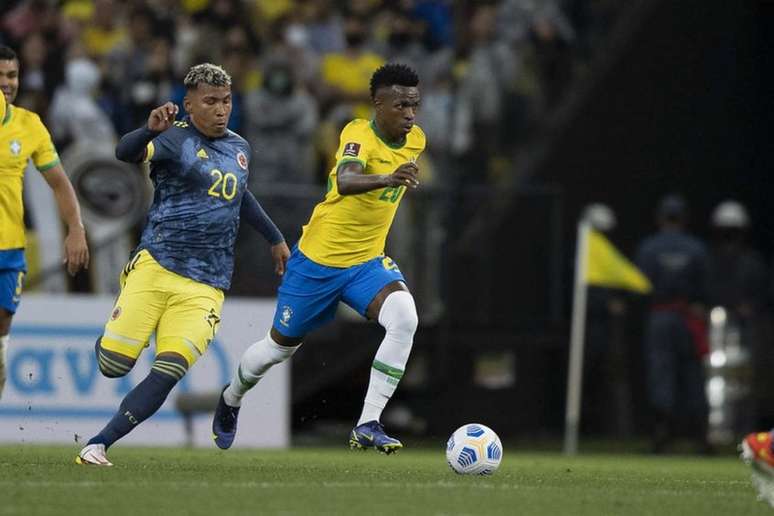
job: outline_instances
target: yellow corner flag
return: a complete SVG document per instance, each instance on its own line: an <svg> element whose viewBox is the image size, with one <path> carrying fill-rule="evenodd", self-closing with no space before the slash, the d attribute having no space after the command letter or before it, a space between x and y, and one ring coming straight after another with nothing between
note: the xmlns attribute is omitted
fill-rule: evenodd
<svg viewBox="0 0 774 516"><path fill-rule="evenodd" d="M605 236L596 230L590 229L588 233L588 254L586 262L585 283L596 286L629 290L641 293L649 293L652 289L651 284L647 278L637 267L615 248Z"/></svg>

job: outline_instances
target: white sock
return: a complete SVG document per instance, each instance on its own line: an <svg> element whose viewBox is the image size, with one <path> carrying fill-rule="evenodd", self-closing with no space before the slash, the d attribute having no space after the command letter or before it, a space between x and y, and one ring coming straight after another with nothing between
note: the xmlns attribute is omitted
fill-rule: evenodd
<svg viewBox="0 0 774 516"><path fill-rule="evenodd" d="M363 410L357 425L374 420L379 421L383 410L396 389L405 369L412 347L414 334L418 324L418 318L413 297L408 291L397 291L388 295L382 306L377 320L386 330L384 338L378 349L372 365L369 384L364 403Z"/></svg>
<svg viewBox="0 0 774 516"><path fill-rule="evenodd" d="M273 341L270 333L262 340L254 343L245 351L241 358L233 378L228 388L222 394L227 405L234 407L241 407L241 400L248 390L255 386L271 367L288 359L294 354L301 344L293 347L282 346Z"/></svg>
<svg viewBox="0 0 774 516"><path fill-rule="evenodd" d="M6 379L6 371L7 353L7 349L9 341L9 335L0 336L0 397L2 397L3 392Z"/></svg>

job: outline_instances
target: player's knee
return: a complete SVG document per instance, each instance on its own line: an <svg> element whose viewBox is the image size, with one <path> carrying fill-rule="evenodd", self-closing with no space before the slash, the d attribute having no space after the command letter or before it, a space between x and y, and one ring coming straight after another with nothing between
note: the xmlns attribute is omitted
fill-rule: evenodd
<svg viewBox="0 0 774 516"><path fill-rule="evenodd" d="M186 374L189 367L188 361L185 357L178 353L172 352L164 352L157 355L150 370L156 373L172 379L177 382Z"/></svg>
<svg viewBox="0 0 774 516"><path fill-rule="evenodd" d="M103 348L102 343L103 336L100 336L95 343L95 352L99 369L104 376L110 378L117 378L122 377L129 373L135 364L136 360L132 358Z"/></svg>
<svg viewBox="0 0 774 516"><path fill-rule="evenodd" d="M390 294L385 300L379 314L379 322L388 332L395 333L412 338L418 326L418 315L413 297L409 292L403 291L397 291Z"/></svg>

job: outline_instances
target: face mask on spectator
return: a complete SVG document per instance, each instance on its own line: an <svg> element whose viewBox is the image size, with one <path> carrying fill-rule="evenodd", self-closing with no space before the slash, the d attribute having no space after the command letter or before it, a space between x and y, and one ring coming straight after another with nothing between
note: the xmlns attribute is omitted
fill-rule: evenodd
<svg viewBox="0 0 774 516"><path fill-rule="evenodd" d="M284 70L276 70L268 73L265 82L265 88L272 94L280 96L287 96L292 92L293 86L290 75Z"/></svg>
<svg viewBox="0 0 774 516"><path fill-rule="evenodd" d="M361 46L364 42L366 38L365 34L361 32L351 32L345 33L345 37L348 47L357 47Z"/></svg>
<svg viewBox="0 0 774 516"><path fill-rule="evenodd" d="M399 31L389 33L388 41L389 45L394 48L403 48L411 42L412 38L411 34L409 32Z"/></svg>

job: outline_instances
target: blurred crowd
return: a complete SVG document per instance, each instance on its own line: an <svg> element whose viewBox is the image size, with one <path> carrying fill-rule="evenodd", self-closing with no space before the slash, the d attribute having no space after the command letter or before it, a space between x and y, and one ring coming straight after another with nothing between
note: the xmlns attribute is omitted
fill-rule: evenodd
<svg viewBox="0 0 774 516"><path fill-rule="evenodd" d="M451 175L473 170L467 180L484 183L506 170L512 149L548 111L559 103L572 79L581 73L610 27L621 3L610 0L503 0L497 1L395 0L9 0L0 7L0 42L16 49L21 60L21 88L17 104L42 114L61 152L77 142L113 142L120 135L143 124L150 109L170 99L180 104L183 96L182 77L192 64L207 61L220 64L233 76L234 106L230 127L249 139L254 151L251 182L322 184L331 164L340 128L353 117L369 117L368 81L373 70L386 61L402 61L415 67L420 72L423 99L419 122L431 141L424 166L428 185L434 168Z"/></svg>

